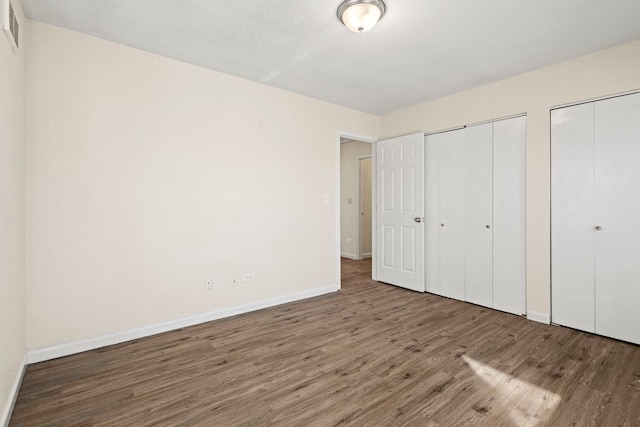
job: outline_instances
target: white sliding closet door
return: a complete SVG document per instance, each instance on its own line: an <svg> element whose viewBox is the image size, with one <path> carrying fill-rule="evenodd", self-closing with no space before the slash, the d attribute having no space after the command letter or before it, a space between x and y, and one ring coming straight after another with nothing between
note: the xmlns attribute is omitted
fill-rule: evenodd
<svg viewBox="0 0 640 427"><path fill-rule="evenodd" d="M425 275L426 280L425 287L426 291L431 293L440 294L440 207L439 201L440 197L440 157L439 153L440 141L440 134L426 135L425 152L426 156L425 165L425 182L426 202L425 211L426 243L425 250L426 254Z"/></svg>
<svg viewBox="0 0 640 427"><path fill-rule="evenodd" d="M465 171L465 143L464 130L457 130L440 134L439 152L440 156L440 202L440 294L447 297L464 300L465 276L465 192L466 188Z"/></svg>
<svg viewBox="0 0 640 427"><path fill-rule="evenodd" d="M493 307L493 261L492 216L493 192L492 188L493 176L493 158L492 154L493 126L492 122L468 127L464 130L465 136L466 177L465 190L465 240L464 244L465 258L465 301L489 307Z"/></svg>
<svg viewBox="0 0 640 427"><path fill-rule="evenodd" d="M595 321L597 333L631 342L640 343L640 93L600 101L595 104L595 225L601 229L595 232Z"/></svg>
<svg viewBox="0 0 640 427"><path fill-rule="evenodd" d="M520 315L526 313L525 243L525 136L526 116L521 116L426 136L426 291Z"/></svg>
<svg viewBox="0 0 640 427"><path fill-rule="evenodd" d="M595 290L594 267L594 136L593 132L594 114L594 103L589 103L551 111L552 142L551 151L551 204L552 216L551 220L552 262L552 319L555 323L590 332L595 332L595 305L594 294Z"/></svg>
<svg viewBox="0 0 640 427"><path fill-rule="evenodd" d="M640 202L640 94L633 94L559 109L552 112L552 320L556 323L615 338L640 344Z"/></svg>
<svg viewBox="0 0 640 427"><path fill-rule="evenodd" d="M526 282L525 197L526 191L525 178L525 160L526 116L493 122L493 286L493 308L519 315L526 313Z"/></svg>

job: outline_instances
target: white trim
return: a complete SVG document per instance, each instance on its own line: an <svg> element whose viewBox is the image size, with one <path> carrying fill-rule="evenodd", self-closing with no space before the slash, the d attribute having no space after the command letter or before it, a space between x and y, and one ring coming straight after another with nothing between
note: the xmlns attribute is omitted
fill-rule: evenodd
<svg viewBox="0 0 640 427"><path fill-rule="evenodd" d="M613 98L640 93L640 89L634 89L628 91L620 92L612 94L584 100L580 101L571 102L571 103L562 104L550 107L550 111L557 109L559 109L588 103L600 101Z"/></svg>
<svg viewBox="0 0 640 427"><path fill-rule="evenodd" d="M438 134L462 129L469 127L490 123L493 123L499 121L506 120L519 117L527 116L527 112L522 112L524 113L519 113L507 116L504 116L499 118L495 118L473 123L456 126L457 127L447 128L442 130L438 130L424 133L424 137Z"/></svg>
<svg viewBox="0 0 640 427"><path fill-rule="evenodd" d="M2 419L1 417L3 427L8 427L18 395L19 390L26 370L27 363L27 359L26 354L22 362L22 366L17 374L14 382L9 392L7 401L4 408L2 412Z"/></svg>
<svg viewBox="0 0 640 427"><path fill-rule="evenodd" d="M527 230L528 218L527 213L528 209L527 201L528 187L527 183L529 170L527 164L528 159L527 155L529 144L527 136L528 127L529 120L528 113L524 114L525 119L524 130L525 134L524 145L524 219L524 285L524 310L526 310L528 305L528 256L529 256L527 243L529 234ZM545 316L548 320L548 322L540 322L543 323L550 324L550 316ZM549 222L550 220L550 209L549 211ZM534 317L536 315L534 311L533 313ZM550 300L550 293L549 298Z"/></svg>
<svg viewBox="0 0 640 427"><path fill-rule="evenodd" d="M371 173L372 183L372 224L372 251L371 255L372 261L372 280L377 281L377 205L377 142L372 148L372 169Z"/></svg>
<svg viewBox="0 0 640 427"><path fill-rule="evenodd" d="M551 323L550 315L533 311L527 311L527 319L541 323L547 324L547 325Z"/></svg>
<svg viewBox="0 0 640 427"><path fill-rule="evenodd" d="M241 306L219 310L168 322L91 338L37 349L29 350L27 356L27 363L36 363L120 343L153 335L237 315L283 304L297 301L339 291L338 286L334 285L328 287L320 288L266 300Z"/></svg>
<svg viewBox="0 0 640 427"><path fill-rule="evenodd" d="M372 258L372 253L364 253L362 256L363 260L364 259Z"/></svg>
<svg viewBox="0 0 640 427"><path fill-rule="evenodd" d="M343 253L341 251L340 256L340 257L355 260L359 260L359 258L355 255L353 254Z"/></svg>
<svg viewBox="0 0 640 427"><path fill-rule="evenodd" d="M18 42L21 46L22 42L20 29L21 25L22 25L18 19L18 12L15 7L12 0L4 0L3 7L3 28L8 41L11 48L14 54L18 54L19 50ZM17 33L14 35L11 28L12 24L17 25ZM10 8L13 12L13 23L11 19Z"/></svg>
<svg viewBox="0 0 640 427"><path fill-rule="evenodd" d="M372 137L362 135L344 131L338 131L338 139L340 143L340 138L346 138L352 140L360 141L375 144L378 140Z"/></svg>
<svg viewBox="0 0 640 427"><path fill-rule="evenodd" d="M342 248L341 237L342 233L341 228L341 205L342 201L341 186L341 146L342 132L338 131L337 133L336 156L337 162L336 160L337 177L335 198L336 202L335 206L336 224L336 254L338 255L336 261L336 282L339 289L341 288L341 257L340 257Z"/></svg>

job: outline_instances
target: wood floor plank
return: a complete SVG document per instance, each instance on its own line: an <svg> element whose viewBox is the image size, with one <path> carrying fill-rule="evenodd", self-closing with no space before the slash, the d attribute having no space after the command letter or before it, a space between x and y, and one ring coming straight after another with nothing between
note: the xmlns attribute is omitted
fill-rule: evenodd
<svg viewBox="0 0 640 427"><path fill-rule="evenodd" d="M342 290L337 293L232 317L28 366L9 426L425 426L471 425L506 426L640 425L640 346L556 326L548 326L486 308L428 294L421 294L370 280L371 261L342 260Z"/></svg>

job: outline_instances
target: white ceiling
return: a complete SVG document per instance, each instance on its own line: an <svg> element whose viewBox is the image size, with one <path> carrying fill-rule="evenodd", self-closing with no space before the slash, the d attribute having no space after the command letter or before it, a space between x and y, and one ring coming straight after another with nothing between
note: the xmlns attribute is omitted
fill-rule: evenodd
<svg viewBox="0 0 640 427"><path fill-rule="evenodd" d="M360 34L350 32L336 19L338 0L21 0L28 17L187 62L367 112L380 115L619 44L640 38L640 0L385 0L388 12L372 31Z"/></svg>

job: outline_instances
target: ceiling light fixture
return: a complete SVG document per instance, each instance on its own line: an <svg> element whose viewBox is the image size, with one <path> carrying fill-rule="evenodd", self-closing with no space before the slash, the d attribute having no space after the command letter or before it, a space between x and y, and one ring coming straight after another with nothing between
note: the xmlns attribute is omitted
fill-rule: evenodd
<svg viewBox="0 0 640 427"><path fill-rule="evenodd" d="M370 30L382 17L386 10L385 3L381 0L345 0L339 5L337 12L338 19L348 28L355 32L362 32Z"/></svg>

